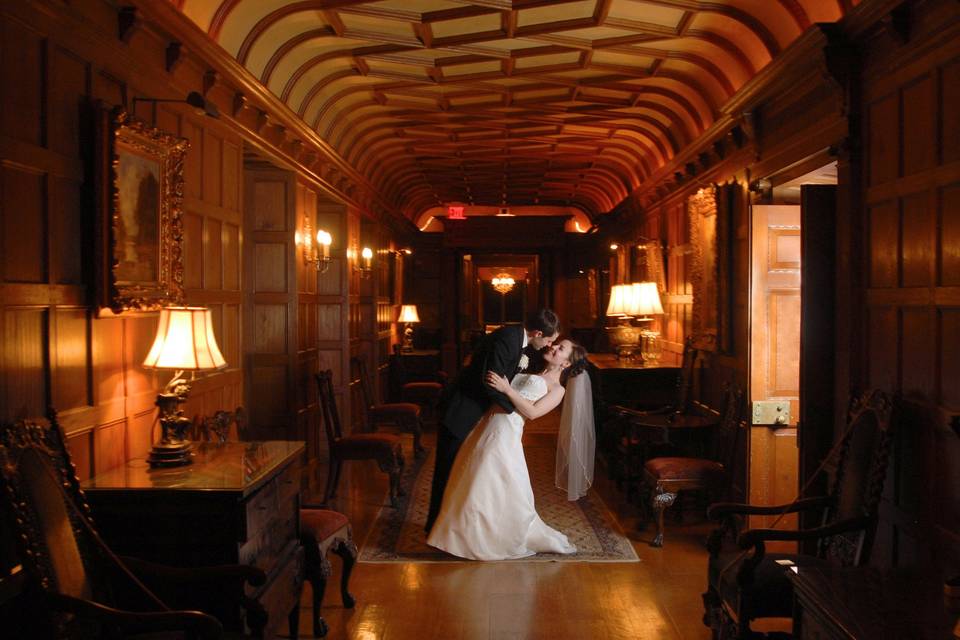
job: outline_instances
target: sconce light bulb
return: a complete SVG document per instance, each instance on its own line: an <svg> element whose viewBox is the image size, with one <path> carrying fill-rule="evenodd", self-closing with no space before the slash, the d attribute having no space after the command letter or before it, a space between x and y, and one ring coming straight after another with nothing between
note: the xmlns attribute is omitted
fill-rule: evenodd
<svg viewBox="0 0 960 640"><path fill-rule="evenodd" d="M330 233L322 229L318 230L316 236L318 243L327 247L332 244L332 237Z"/></svg>
<svg viewBox="0 0 960 640"><path fill-rule="evenodd" d="M614 251L618 249L619 247L620 246L616 243L611 243L609 248Z"/></svg>
<svg viewBox="0 0 960 640"><path fill-rule="evenodd" d="M364 247L361 252L361 255L364 260L371 260L373 255L372 250L368 247Z"/></svg>
<svg viewBox="0 0 960 640"><path fill-rule="evenodd" d="M405 253L407 255L412 255L413 251L410 249L409 248L405 248L404 250L403 248L403 253Z"/></svg>

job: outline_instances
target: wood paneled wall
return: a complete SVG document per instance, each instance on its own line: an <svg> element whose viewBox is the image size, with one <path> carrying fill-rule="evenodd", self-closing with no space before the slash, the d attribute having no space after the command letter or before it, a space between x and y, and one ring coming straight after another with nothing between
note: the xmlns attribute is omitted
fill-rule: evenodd
<svg viewBox="0 0 960 640"><path fill-rule="evenodd" d="M71 9L58 16L47 14L39 3L4 3L0 15L0 184L0 231L4 256L0 301L0 332L4 337L0 362L0 420L43 413L48 404L58 409L83 478L148 451L154 426L156 391L169 377L144 371L139 365L153 340L156 313L128 313L115 317L99 317L91 306L93 218L92 194L93 104L98 100L110 105L129 104L133 95L168 97L171 90L164 78L141 71L161 66L153 58L160 45L144 33L125 46L116 39L116 11L105 3L84 3L83 29ZM185 168L184 239L186 301L212 307L217 338L231 368L195 383L187 413L238 404L241 400L240 278L241 142L229 129L184 109L164 105L141 109L137 115L163 129L191 140Z"/></svg>
<svg viewBox="0 0 960 640"><path fill-rule="evenodd" d="M960 413L960 122L960 23L956 3L927 2L911 10L909 39L899 42L892 32L879 30L865 49L863 109L864 123L863 214L858 231L864 241L863 340L859 353L864 385L919 398L935 407L933 416L915 416L900 422L892 467L886 487L875 562L886 565L932 565L957 573L960 568L960 435L956 428L956 415Z"/></svg>

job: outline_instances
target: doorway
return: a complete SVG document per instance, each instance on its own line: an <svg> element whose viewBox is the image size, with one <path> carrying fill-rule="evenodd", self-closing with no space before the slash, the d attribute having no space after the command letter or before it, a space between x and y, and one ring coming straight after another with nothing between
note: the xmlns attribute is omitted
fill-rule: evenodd
<svg viewBox="0 0 960 640"><path fill-rule="evenodd" d="M833 249L820 237L813 243L809 232L821 230L825 224L832 224L837 180L836 161L811 169L783 172L759 183L751 207L750 372L749 376L751 419L749 500L751 504L768 505L789 503L797 497L801 479L799 438L807 397L801 398L811 391L803 382L801 368L813 344L804 340L806 321L811 319L810 307L822 303L825 309L832 309L832 300L818 300L808 281L807 262L812 261L820 268L827 258L832 265ZM770 527L775 516L751 516L750 527ZM791 513L777 527L783 529L797 528L797 517ZM778 550L791 550L793 544L781 543Z"/></svg>

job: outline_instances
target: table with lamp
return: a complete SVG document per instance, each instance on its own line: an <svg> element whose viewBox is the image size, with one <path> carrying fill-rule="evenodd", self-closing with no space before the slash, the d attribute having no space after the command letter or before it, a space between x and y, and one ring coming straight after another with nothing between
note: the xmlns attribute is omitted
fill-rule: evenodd
<svg viewBox="0 0 960 640"><path fill-rule="evenodd" d="M610 344L619 359L634 359L639 356L640 362L648 366L655 366L661 355L662 350L659 332L650 328L636 325L632 322L652 323L655 315L664 314L656 282L633 282L635 283L614 285L612 289L606 315L617 323L606 328Z"/></svg>
<svg viewBox="0 0 960 640"><path fill-rule="evenodd" d="M190 443L185 432L190 423L181 408L191 389L184 371L198 372L222 370L228 366L217 345L209 309L198 307L170 307L160 310L156 338L144 362L145 368L175 371L172 379L157 396L161 434L149 455L95 475L82 484L102 536L116 552L176 566L199 567L220 564L248 564L263 569L268 578L262 586L250 587L245 595L261 603L260 615L234 610L213 612L229 629L242 629L244 625L257 636L273 637L289 623L295 630L303 578L303 553L299 543L300 471L305 447L303 441L219 442ZM282 612L284 616L268 616L266 612Z"/></svg>

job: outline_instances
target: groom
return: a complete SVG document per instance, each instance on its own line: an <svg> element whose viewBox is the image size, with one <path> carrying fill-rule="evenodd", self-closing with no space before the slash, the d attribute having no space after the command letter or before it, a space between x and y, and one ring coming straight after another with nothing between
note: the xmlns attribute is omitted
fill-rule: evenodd
<svg viewBox="0 0 960 640"><path fill-rule="evenodd" d="M444 491L455 459L461 444L492 403L497 403L508 413L514 411L514 406L504 394L495 390L484 382L486 371L493 371L512 380L519 367L524 349L540 350L552 344L559 334L559 319L551 309L540 309L529 314L523 327L516 325L505 326L485 336L471 357L470 361L447 389L440 403L440 420L430 506L425 529L428 534L439 514Z"/></svg>

